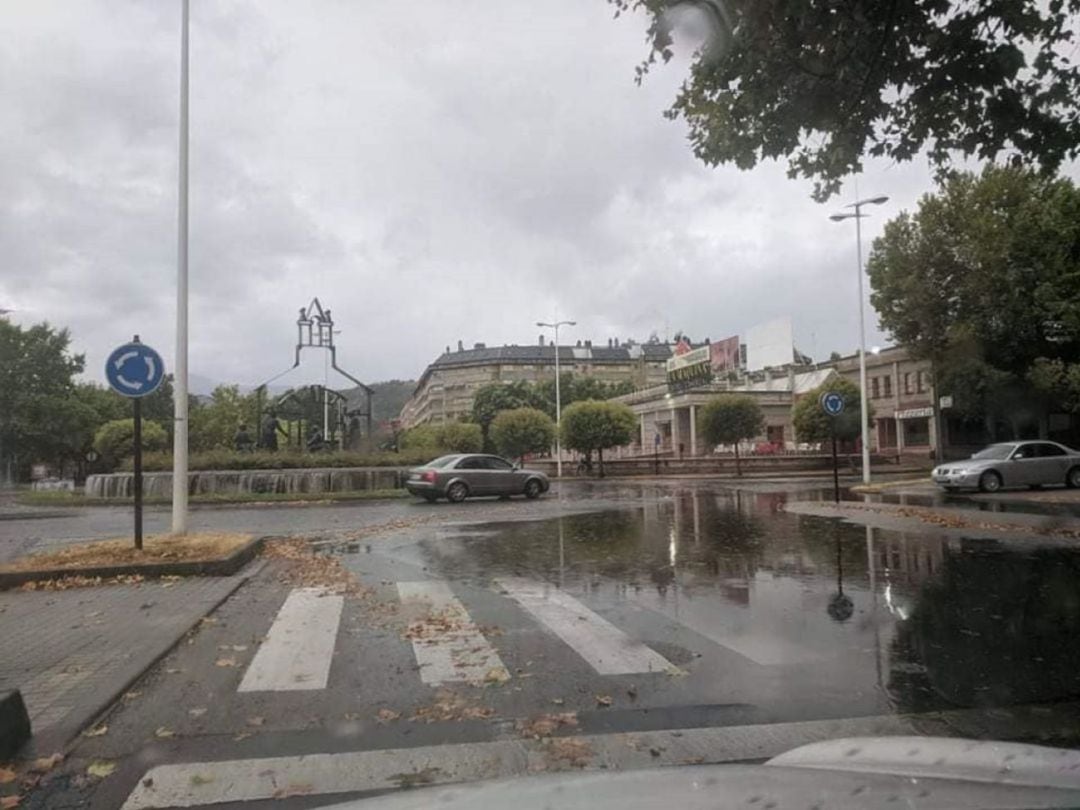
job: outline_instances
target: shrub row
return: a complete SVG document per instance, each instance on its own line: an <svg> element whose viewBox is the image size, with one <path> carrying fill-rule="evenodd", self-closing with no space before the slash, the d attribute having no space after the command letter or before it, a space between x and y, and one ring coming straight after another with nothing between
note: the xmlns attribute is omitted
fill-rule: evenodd
<svg viewBox="0 0 1080 810"><path fill-rule="evenodd" d="M391 452L361 453L357 452L307 453L293 451L244 453L228 450L216 450L192 453L189 457L189 471L218 470L273 469L348 467L373 467L414 466L422 464L434 458L440 452L423 449L416 449L395 453ZM143 462L144 471L171 471L173 462L171 452L144 453ZM132 460L128 457L120 467L128 472L132 469Z"/></svg>

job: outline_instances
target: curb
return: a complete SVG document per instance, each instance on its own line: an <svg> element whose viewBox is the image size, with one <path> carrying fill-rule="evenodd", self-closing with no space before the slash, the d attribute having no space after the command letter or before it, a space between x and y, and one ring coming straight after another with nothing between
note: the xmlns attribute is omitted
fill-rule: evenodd
<svg viewBox="0 0 1080 810"><path fill-rule="evenodd" d="M46 569L0 573L0 591L15 588L29 582L60 579L68 577L103 578L137 575L147 578L156 578L166 576L231 576L254 558L261 548L266 538L258 536L223 560L170 562L129 565L103 566L79 569Z"/></svg>
<svg viewBox="0 0 1080 810"><path fill-rule="evenodd" d="M0 692L0 762L12 759L18 751L31 738L31 727L29 717L21 693L17 690Z"/></svg>
<svg viewBox="0 0 1080 810"><path fill-rule="evenodd" d="M119 699L127 692L155 666L181 644L186 637L208 616L215 612L219 607L262 570L266 563L264 561L252 564L252 570L238 578L234 586L230 588L187 626L176 633L173 641L149 660L136 673L119 681L117 687L101 701L101 707L90 716L86 722L63 728L64 735L57 748L63 747L65 754L84 729L94 727L111 711Z"/></svg>

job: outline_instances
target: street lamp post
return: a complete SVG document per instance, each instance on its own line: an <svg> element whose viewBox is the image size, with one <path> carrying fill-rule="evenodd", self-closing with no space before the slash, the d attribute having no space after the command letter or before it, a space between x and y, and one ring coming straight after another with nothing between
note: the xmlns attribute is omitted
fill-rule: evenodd
<svg viewBox="0 0 1080 810"><path fill-rule="evenodd" d="M870 483L870 458L866 366L866 352L863 285L863 267L861 241L861 218L865 216L861 211L863 205L881 205L888 201L888 196L879 196L858 201L846 207L855 209L853 213L837 213L830 216L831 220L838 222L854 217L856 223L857 251L859 332L860 406L862 457L862 479L864 484Z"/></svg>
<svg viewBox="0 0 1080 810"><path fill-rule="evenodd" d="M557 478L562 478L561 440L561 400L559 354L559 326L576 326L576 321L564 320L551 323L537 322L537 326L543 328L553 328L554 332L555 356L555 392L556 414L556 446Z"/></svg>
<svg viewBox="0 0 1080 810"><path fill-rule="evenodd" d="M181 48L178 197L178 234L176 348L174 367L174 439L172 497L172 534L182 535L186 533L188 517L188 164L189 90L189 0L182 0L181 29Z"/></svg>

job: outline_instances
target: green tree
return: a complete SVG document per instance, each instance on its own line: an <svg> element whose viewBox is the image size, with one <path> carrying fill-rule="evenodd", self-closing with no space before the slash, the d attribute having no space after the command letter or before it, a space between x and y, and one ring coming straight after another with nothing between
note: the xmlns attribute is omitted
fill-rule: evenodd
<svg viewBox="0 0 1080 810"><path fill-rule="evenodd" d="M64 460L78 450L80 427L91 415L90 409L82 408L74 398L75 390L74 376L84 370L84 356L70 352L70 335L66 329L57 330L45 323L24 328L0 317L0 479L22 477L33 461L51 462Z"/></svg>
<svg viewBox="0 0 1080 810"><path fill-rule="evenodd" d="M203 451L215 449L233 449L236 432L241 424L246 425L250 436L254 439L258 435L259 425L251 423L256 407L254 394L242 395L236 385L215 387L209 403L200 403L189 409L189 444L192 451Z"/></svg>
<svg viewBox="0 0 1080 810"><path fill-rule="evenodd" d="M587 454L596 451L599 459L599 476L604 477L603 450L629 444L637 427L637 420L632 410L621 403L594 401L573 402L562 414L562 444L568 448Z"/></svg>
<svg viewBox="0 0 1080 810"><path fill-rule="evenodd" d="M520 460L528 453L547 453L555 441L555 426L550 416L540 410L532 408L519 408L517 409L501 411L492 422L490 430L492 439L498 451L503 455Z"/></svg>
<svg viewBox="0 0 1080 810"><path fill-rule="evenodd" d="M500 411L526 407L534 407L545 411L545 404L537 392L527 381L517 381L509 383L490 383L478 389L474 397L472 413L472 421L481 427L483 446L485 450L493 449L489 432L491 424Z"/></svg>
<svg viewBox="0 0 1080 810"><path fill-rule="evenodd" d="M110 466L114 466L124 459L133 455L134 449L134 418L109 421L100 427L94 437L94 448ZM169 438L165 430L156 422L144 419L142 423L142 445L144 452L162 451L168 446Z"/></svg>
<svg viewBox="0 0 1080 810"><path fill-rule="evenodd" d="M402 450L425 450L435 453L470 453L479 452L484 448L480 426L470 423L452 422L440 425L432 424L419 425L404 432L400 438Z"/></svg>
<svg viewBox="0 0 1080 810"><path fill-rule="evenodd" d="M903 213L888 223L882 236L875 241L867 267L872 287L871 299L880 316L882 326L916 355L931 360L937 393L953 395L958 415L986 420L988 427L1009 421L1014 432L1021 427L1016 415L1030 413L1036 424L1051 406L1065 407L1080 399L1080 388L1072 389L1071 380L1080 381L1080 255L1080 192L1069 179L1046 179L1026 170L990 166L980 174L957 174L936 193L923 197L915 214ZM1058 366L1061 374L1047 373Z"/></svg>
<svg viewBox="0 0 1080 810"><path fill-rule="evenodd" d="M450 422L438 427L436 433L436 442L439 447L447 452L470 453L482 452L483 447L483 436L479 425L462 422Z"/></svg>
<svg viewBox="0 0 1080 810"><path fill-rule="evenodd" d="M720 395L708 401L698 412L698 430L710 445L729 444L734 446L737 476L741 476L741 463L739 453L739 442L754 438L763 432L765 424L764 415L756 400L749 396L731 395Z"/></svg>
<svg viewBox="0 0 1080 810"><path fill-rule="evenodd" d="M806 393L796 402L793 412L793 423L798 441L809 443L830 441L834 428L836 437L839 441L852 441L861 436L860 413L860 392L858 386L843 377L833 376L820 386ZM821 409L820 398L826 392L837 392L843 397L845 408L839 417L830 417ZM869 410L868 421L872 416L872 409Z"/></svg>
<svg viewBox="0 0 1080 810"><path fill-rule="evenodd" d="M824 200L839 190L842 179L861 170L863 154L903 162L927 151L932 164L945 171L954 154L991 160L1005 152L1014 160L1052 172L1067 158L1076 157L1080 143L1080 74L1072 64L1068 43L1072 41L1080 0L985 0L978 2L852 0L839 5L831 0L703 0L680 8L695 8L710 27L710 37L698 53L667 117L686 119L694 155L709 165L732 164L746 170L765 160L787 158L789 175L815 179L815 198ZM610 0L619 10L644 9L651 17L651 53L638 71L639 83L653 62L672 58L673 0Z"/></svg>

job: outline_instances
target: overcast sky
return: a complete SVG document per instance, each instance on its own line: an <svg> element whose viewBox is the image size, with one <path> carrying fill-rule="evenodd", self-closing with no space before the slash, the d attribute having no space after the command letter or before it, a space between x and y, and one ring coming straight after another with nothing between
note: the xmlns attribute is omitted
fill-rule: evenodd
<svg viewBox="0 0 1080 810"><path fill-rule="evenodd" d="M769 163L749 172L705 168L690 153L683 124L662 117L687 69L685 58L653 71L639 88L633 70L646 54L644 16L614 17L605 0L427 0L405 3L334 0L193 0L191 35L191 374L228 382L259 383L291 365L297 310L316 295L335 312L341 366L366 381L414 377L447 346L537 342L536 320L574 318L565 340L645 339L652 331L718 339L778 316L791 315L799 348L817 358L857 346L854 223L832 224L827 217L856 193L824 205L812 202L809 182L787 180L783 166ZM68 326L95 379L110 348L138 333L171 363L174 343L179 32L179 0L5 0L0 18L0 178L0 308L16 306L15 320ZM865 221L866 247L888 216L913 205L931 185L926 164L871 163L858 183L863 195L889 194L893 200ZM291 382L321 379L324 361L313 351ZM868 309L871 344L884 342Z"/></svg>

